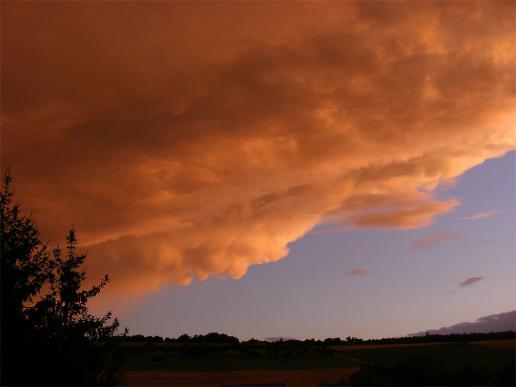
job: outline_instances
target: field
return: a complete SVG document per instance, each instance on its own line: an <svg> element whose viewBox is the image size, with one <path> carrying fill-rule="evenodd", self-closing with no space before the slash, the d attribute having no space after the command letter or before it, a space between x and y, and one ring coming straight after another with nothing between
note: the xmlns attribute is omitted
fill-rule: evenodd
<svg viewBox="0 0 516 387"><path fill-rule="evenodd" d="M512 372L511 364L516 361L515 340L487 340L483 341L452 343L383 344L349 345L328 347L320 346L294 346L283 344L266 346L245 344L236 346L220 344L202 345L179 345L175 344L133 345L127 349L124 367L125 384L133 386L255 386L313 386L352 382L360 386L360 380L375 380L381 384L381 378L388 374L394 381L400 371L403 377L424 377L425 373L450 374L459 385L463 378L477 378L481 384L499 384L501 372Z"/></svg>
<svg viewBox="0 0 516 387"><path fill-rule="evenodd" d="M412 344L398 345L400 344L371 346L363 349L360 345L346 349L346 354L363 362L379 363L387 365L394 364L414 358L423 356L434 359L439 359L444 363L453 366L459 366L463 364L468 364L474 367L492 367L514 358L514 341L512 341L512 351L509 345L512 340L499 340L499 342L492 340L486 342L458 343L442 343Z"/></svg>
<svg viewBox="0 0 516 387"><path fill-rule="evenodd" d="M474 341L470 343L472 344L482 346L489 348L506 349L516 349L516 340L506 339L504 340L492 340Z"/></svg>
<svg viewBox="0 0 516 387"><path fill-rule="evenodd" d="M206 371L202 372L184 371L126 371L126 381L128 385L135 386L258 386L316 386L322 384L333 384L359 370L359 367L348 367L346 368L308 369L284 370L256 370L234 371Z"/></svg>
<svg viewBox="0 0 516 387"><path fill-rule="evenodd" d="M164 347L146 352L132 351L126 357L125 369L134 370L157 370L180 371L221 371L283 369L294 369L341 368L358 366L359 362L344 354L331 352L321 353L314 351L293 351L276 353L269 353L260 349L242 352L227 348L217 348L217 352L205 353L197 353L193 351L188 353L180 353L172 346Z"/></svg>

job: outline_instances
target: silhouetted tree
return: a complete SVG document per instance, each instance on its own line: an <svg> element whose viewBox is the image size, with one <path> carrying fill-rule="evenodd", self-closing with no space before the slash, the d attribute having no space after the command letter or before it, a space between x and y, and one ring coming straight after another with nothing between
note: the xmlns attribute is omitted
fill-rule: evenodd
<svg viewBox="0 0 516 387"><path fill-rule="evenodd" d="M117 333L119 323L117 319L112 320L110 312L100 318L89 314L87 304L90 299L96 296L108 282L107 274L100 283L86 290L81 289L87 273L81 268L86 258L85 254L76 254L77 239L72 229L67 236L66 254L57 246L50 255L46 245L42 242L34 218L21 214L21 204L13 201L12 177L8 171L3 178L3 187L0 197L1 229L1 286L2 385L77 385L116 384L120 362L115 359L112 337Z"/></svg>
<svg viewBox="0 0 516 387"><path fill-rule="evenodd" d="M24 354L30 338L26 333L31 331L31 325L27 318L26 309L33 299L50 280L52 269L47 248L41 241L34 219L30 216L23 216L20 212L21 204L13 202L12 177L8 171L3 177L2 191L0 196L1 260L1 298L2 384L13 384L24 377L25 370L21 366L24 361Z"/></svg>

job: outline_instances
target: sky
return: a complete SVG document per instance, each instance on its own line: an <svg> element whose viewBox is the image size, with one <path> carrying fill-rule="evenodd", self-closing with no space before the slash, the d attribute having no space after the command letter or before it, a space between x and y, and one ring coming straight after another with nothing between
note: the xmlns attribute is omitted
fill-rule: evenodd
<svg viewBox="0 0 516 387"><path fill-rule="evenodd" d="M107 272L112 281L93 309L111 308L134 333L170 335L223 331L243 338L355 336L372 337L404 334L471 320L515 309L515 121L516 3L509 2L245 2L1 2L1 163L15 174L18 198L33 212L44 237L57 244L72 225L77 231L81 249L88 252L87 269L91 282Z"/></svg>

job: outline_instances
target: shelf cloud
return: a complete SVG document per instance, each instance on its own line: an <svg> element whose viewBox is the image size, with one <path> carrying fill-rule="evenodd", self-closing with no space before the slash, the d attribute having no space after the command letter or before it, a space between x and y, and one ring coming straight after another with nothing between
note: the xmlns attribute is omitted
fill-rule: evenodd
<svg viewBox="0 0 516 387"><path fill-rule="evenodd" d="M319 223L334 222L350 228L411 229L430 225L434 218L460 205L456 198L437 199L435 188L489 158L499 157L516 147L515 116L515 4L511 2L433 3L308 3L304 4L190 3L131 3L121 8L115 3L60 3L44 4L11 2L2 4L2 165L10 165L17 179L17 193L34 213L45 236L56 242L73 223L89 256L88 271L93 278L107 271L113 279L113 289L144 293L170 283L188 284L193 279L214 276L241 278L250 266L280 260L289 254L288 244L304 236Z"/></svg>

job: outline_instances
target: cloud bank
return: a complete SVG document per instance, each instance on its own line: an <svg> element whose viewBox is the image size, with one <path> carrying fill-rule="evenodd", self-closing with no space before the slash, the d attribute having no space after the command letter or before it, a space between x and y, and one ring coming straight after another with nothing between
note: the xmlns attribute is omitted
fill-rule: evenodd
<svg viewBox="0 0 516 387"><path fill-rule="evenodd" d="M450 211L460 203L455 199L437 200L434 189L485 160L516 148L515 113L514 2L412 3L178 3L66 3L3 2L2 6L2 166L10 165L17 178L17 194L34 211L44 235L55 241L74 223L84 247L89 251L89 275L111 274L114 290L146 292L168 283L188 284L194 277L204 279L212 275L242 278L249 266L280 260L288 254L288 245L324 222L340 223L350 228L408 229L429 225L436 216Z"/></svg>
<svg viewBox="0 0 516 387"><path fill-rule="evenodd" d="M482 317L473 322L465 322L442 328L435 330L430 330L407 335L410 336L419 336L424 335L428 332L430 334L450 334L473 333L486 333L493 332L516 331L516 310Z"/></svg>

